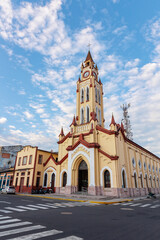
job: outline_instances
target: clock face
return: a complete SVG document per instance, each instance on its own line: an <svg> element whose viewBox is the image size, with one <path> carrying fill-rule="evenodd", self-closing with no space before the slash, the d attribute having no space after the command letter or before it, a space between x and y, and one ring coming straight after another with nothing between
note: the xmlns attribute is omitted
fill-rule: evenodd
<svg viewBox="0 0 160 240"><path fill-rule="evenodd" d="M85 77L85 78L89 76L89 71L86 71L83 76Z"/></svg>
<svg viewBox="0 0 160 240"><path fill-rule="evenodd" d="M93 72L93 75L96 79L97 77L97 76L95 72Z"/></svg>

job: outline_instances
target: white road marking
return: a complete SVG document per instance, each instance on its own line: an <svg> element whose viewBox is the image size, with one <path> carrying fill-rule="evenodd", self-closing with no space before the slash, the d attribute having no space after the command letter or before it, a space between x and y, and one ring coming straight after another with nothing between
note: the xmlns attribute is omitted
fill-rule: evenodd
<svg viewBox="0 0 160 240"><path fill-rule="evenodd" d="M16 208L10 207L5 207L5 209L12 210L12 211L23 212L27 210L22 209L18 209L15 207Z"/></svg>
<svg viewBox="0 0 160 240"><path fill-rule="evenodd" d="M122 210L131 210L131 211L135 209L129 208L119 208Z"/></svg>
<svg viewBox="0 0 160 240"><path fill-rule="evenodd" d="M26 225L32 224L32 222L19 222L17 223L9 224L0 226L0 229L3 229L15 227Z"/></svg>
<svg viewBox="0 0 160 240"><path fill-rule="evenodd" d="M18 222L22 220L18 219L8 219L10 220L6 220L0 221L0 224L9 223L14 222Z"/></svg>
<svg viewBox="0 0 160 240"><path fill-rule="evenodd" d="M139 206L141 207L146 207L152 205L150 204L146 204L144 205Z"/></svg>
<svg viewBox="0 0 160 240"><path fill-rule="evenodd" d="M70 207L74 207L74 205L70 203L63 203L63 207L67 207L65 206Z"/></svg>
<svg viewBox="0 0 160 240"><path fill-rule="evenodd" d="M63 233L63 231L59 231L54 229L52 230L46 231L33 234L31 234L15 238L9 239L7 240L29 240L38 239L43 237L52 236L58 234Z"/></svg>
<svg viewBox="0 0 160 240"><path fill-rule="evenodd" d="M49 209L46 207L44 207L36 205L27 205L27 206L40 209Z"/></svg>
<svg viewBox="0 0 160 240"><path fill-rule="evenodd" d="M46 228L45 227L40 225L36 225L34 226L26 227L22 228L14 229L13 230L0 232L0 237L6 236L19 233L30 231L40 229Z"/></svg>
<svg viewBox="0 0 160 240"><path fill-rule="evenodd" d="M0 217L0 220L12 218L8 216L2 216L4 217Z"/></svg>
<svg viewBox="0 0 160 240"><path fill-rule="evenodd" d="M48 204L39 204L37 205L44 206L45 206L49 208L59 208L56 206L53 205L55 204L51 204L47 203Z"/></svg>
<svg viewBox="0 0 160 240"><path fill-rule="evenodd" d="M12 213L12 211L6 210L0 210L0 212L5 213Z"/></svg>
<svg viewBox="0 0 160 240"><path fill-rule="evenodd" d="M35 210L39 210L37 209L25 206L17 206L15 207L21 208L27 210L33 210L34 211Z"/></svg>
<svg viewBox="0 0 160 240"><path fill-rule="evenodd" d="M1 203L11 204L11 202L1 201L0 202Z"/></svg>
<svg viewBox="0 0 160 240"><path fill-rule="evenodd" d="M151 208L155 208L160 207L160 204L157 204L150 207Z"/></svg>
<svg viewBox="0 0 160 240"><path fill-rule="evenodd" d="M70 236L68 237L57 239L55 240L83 240L83 238L81 238L74 236Z"/></svg>
<svg viewBox="0 0 160 240"><path fill-rule="evenodd" d="M137 203L129 205L133 207L134 206L138 206L142 204L143 203Z"/></svg>
<svg viewBox="0 0 160 240"><path fill-rule="evenodd" d="M60 207L67 207L62 203L54 203L55 206Z"/></svg>
<svg viewBox="0 0 160 240"><path fill-rule="evenodd" d="M134 203L132 202L126 202L128 203L124 203L120 204L125 206L126 205L130 205Z"/></svg>

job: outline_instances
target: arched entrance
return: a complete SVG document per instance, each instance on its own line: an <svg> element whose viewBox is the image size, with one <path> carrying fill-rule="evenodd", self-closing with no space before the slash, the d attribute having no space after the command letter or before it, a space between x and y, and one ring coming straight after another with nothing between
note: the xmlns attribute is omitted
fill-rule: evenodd
<svg viewBox="0 0 160 240"><path fill-rule="evenodd" d="M88 167L85 161L83 160L82 160L79 166L78 171L78 191L86 191L84 192L88 191Z"/></svg>
<svg viewBox="0 0 160 240"><path fill-rule="evenodd" d="M51 188L53 191L54 193L55 191L54 192L55 181L55 175L56 174L52 173L51 180Z"/></svg>

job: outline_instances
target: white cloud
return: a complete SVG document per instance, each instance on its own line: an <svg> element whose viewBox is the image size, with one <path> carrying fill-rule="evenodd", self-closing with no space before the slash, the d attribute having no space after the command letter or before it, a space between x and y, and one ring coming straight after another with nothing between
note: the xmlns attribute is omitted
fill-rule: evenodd
<svg viewBox="0 0 160 240"><path fill-rule="evenodd" d="M4 124L7 120L7 118L3 117L1 117L0 120L0 124Z"/></svg>
<svg viewBox="0 0 160 240"><path fill-rule="evenodd" d="M9 125L9 128L15 129L16 127L12 125Z"/></svg>
<svg viewBox="0 0 160 240"><path fill-rule="evenodd" d="M26 112L23 112L26 118L29 119L31 119L35 116L28 111L24 111Z"/></svg>
<svg viewBox="0 0 160 240"><path fill-rule="evenodd" d="M22 90L19 90L18 94L19 92L19 95L26 95L26 93L24 89L20 89Z"/></svg>
<svg viewBox="0 0 160 240"><path fill-rule="evenodd" d="M114 4L119 2L121 0L112 0L112 1Z"/></svg>
<svg viewBox="0 0 160 240"><path fill-rule="evenodd" d="M127 26L125 25L120 27L119 27L114 30L113 33L117 35L121 35L127 28Z"/></svg>

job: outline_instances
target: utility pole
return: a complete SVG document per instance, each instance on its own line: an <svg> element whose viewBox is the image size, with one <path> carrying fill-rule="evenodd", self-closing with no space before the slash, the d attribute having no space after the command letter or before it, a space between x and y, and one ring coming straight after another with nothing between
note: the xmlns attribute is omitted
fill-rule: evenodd
<svg viewBox="0 0 160 240"><path fill-rule="evenodd" d="M124 128L126 132L126 137L131 140L133 140L133 134L131 130L132 130L131 128L130 117L128 113L128 110L131 105L130 106L130 102L129 104L123 104L121 107L123 111L123 117L122 122L124 126Z"/></svg>

